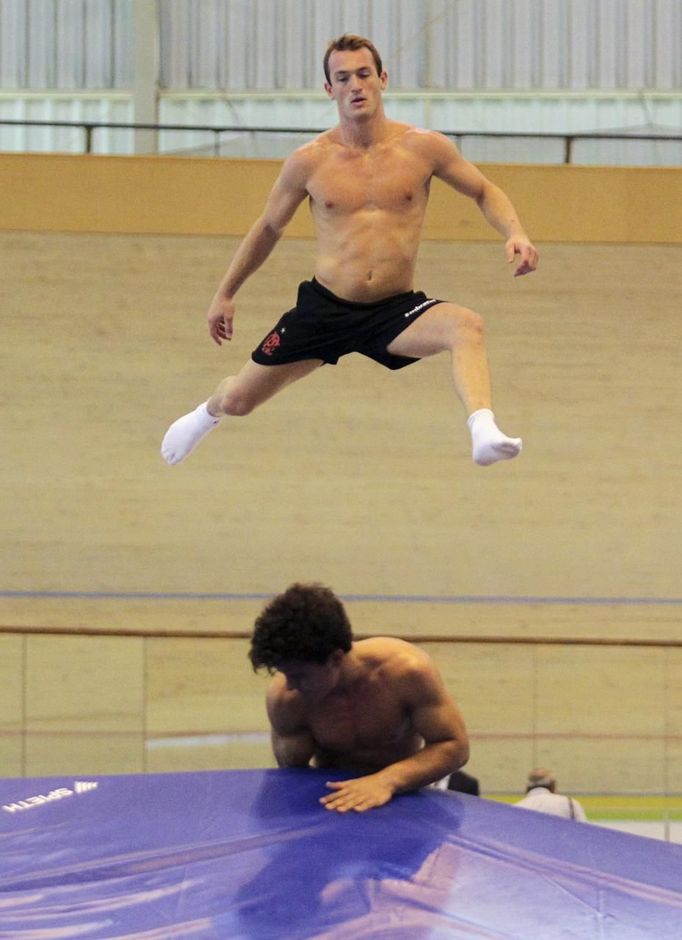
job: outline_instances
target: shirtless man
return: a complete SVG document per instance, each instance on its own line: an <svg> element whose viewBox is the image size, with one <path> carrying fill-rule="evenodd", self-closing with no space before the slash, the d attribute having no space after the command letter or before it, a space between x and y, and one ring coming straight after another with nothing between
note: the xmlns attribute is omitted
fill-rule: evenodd
<svg viewBox="0 0 682 940"><path fill-rule="evenodd" d="M295 584L271 601L257 618L249 655L254 669L266 668L273 676L266 698L274 755L280 767L332 767L362 774L352 779L326 783L331 792L319 800L328 810L361 812L387 803L395 793L410 791L433 783L462 767L470 754L464 721L429 655L403 640L383 637L354 641L345 608L331 590L320 585Z"/></svg>
<svg viewBox="0 0 682 940"><path fill-rule="evenodd" d="M481 316L471 310L412 291L420 233L433 176L475 200L488 222L504 236L507 262L519 258L513 274L520 276L535 270L538 256L506 195L460 154L456 146L445 136L386 118L381 97L388 80L378 52L369 40L346 34L330 44L324 60L326 93L338 106L339 124L298 149L286 160L261 215L241 242L207 312L210 335L218 345L232 338L236 293L245 281L265 262L300 204L308 199L316 231L318 252L313 281L300 284L296 307L277 322L238 374L224 379L208 400L172 424L162 442L162 454L169 465L181 462L224 415L246 415L288 384L355 350L394 370L442 351L450 351L455 389L465 409L472 438L473 461L482 466L520 454L522 440L508 437L498 429L491 407L491 391Z"/></svg>

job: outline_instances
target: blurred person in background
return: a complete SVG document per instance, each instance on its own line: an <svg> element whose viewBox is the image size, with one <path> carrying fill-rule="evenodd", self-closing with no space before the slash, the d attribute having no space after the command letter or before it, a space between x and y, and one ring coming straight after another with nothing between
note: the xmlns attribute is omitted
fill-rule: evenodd
<svg viewBox="0 0 682 940"><path fill-rule="evenodd" d="M587 817L580 803L572 797L557 793L556 788L557 784L555 775L551 770L544 768L536 768L529 773L528 777L525 797L513 805L520 807L585 822Z"/></svg>

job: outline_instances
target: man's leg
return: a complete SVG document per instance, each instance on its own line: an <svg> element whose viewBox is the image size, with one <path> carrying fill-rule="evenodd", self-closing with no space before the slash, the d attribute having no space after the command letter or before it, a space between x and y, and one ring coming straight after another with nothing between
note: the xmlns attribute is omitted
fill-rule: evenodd
<svg viewBox="0 0 682 940"><path fill-rule="evenodd" d="M219 422L224 415L243 416L248 414L287 385L303 377L322 365L322 360L313 359L280 365L264 366L249 360L237 375L224 379L209 399L194 410L178 419L170 426L162 442L161 452L166 462L172 465L180 462L194 450L199 443Z"/></svg>
<svg viewBox="0 0 682 940"><path fill-rule="evenodd" d="M521 439L508 437L497 428L491 406L491 389L482 318L471 310L449 303L439 303L428 309L388 345L387 351L393 354L422 358L447 350L451 353L452 373L455 388L467 414L467 421L472 437L473 459L478 465L487 465L518 456L522 447Z"/></svg>

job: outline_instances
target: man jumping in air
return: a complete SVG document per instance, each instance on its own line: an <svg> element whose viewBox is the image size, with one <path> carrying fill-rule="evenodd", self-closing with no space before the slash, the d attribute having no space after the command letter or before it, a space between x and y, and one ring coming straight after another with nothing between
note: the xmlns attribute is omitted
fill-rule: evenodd
<svg viewBox="0 0 682 940"><path fill-rule="evenodd" d="M261 214L238 248L208 310L209 333L217 344L232 338L236 295L240 287L267 259L299 205L308 198L317 235L317 257L313 279L300 284L295 307L280 318L238 373L223 380L208 400L173 423L162 441L162 455L170 465L182 461L223 416L244 416L289 384L351 352L358 352L394 370L425 357L449 350L455 389L466 411L474 462L482 466L518 456L523 442L501 433L491 409L491 389L481 316L468 309L412 290L421 229L433 176L474 200L489 223L504 237L507 262L516 263L515 277L535 270L539 255L525 232L508 197L460 154L457 148L446 136L386 118L382 98L388 79L377 50L367 38L347 34L329 44L324 61L326 92L338 107L339 124L293 152L285 162Z"/></svg>

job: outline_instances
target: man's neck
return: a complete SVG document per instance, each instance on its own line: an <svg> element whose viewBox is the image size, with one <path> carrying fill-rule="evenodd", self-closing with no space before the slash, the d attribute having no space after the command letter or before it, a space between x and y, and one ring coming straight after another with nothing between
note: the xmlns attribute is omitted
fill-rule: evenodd
<svg viewBox="0 0 682 940"><path fill-rule="evenodd" d="M346 146L358 149L368 149L386 138L389 132L389 122L382 110L367 120L359 121L350 120L342 121L338 124L340 138Z"/></svg>

